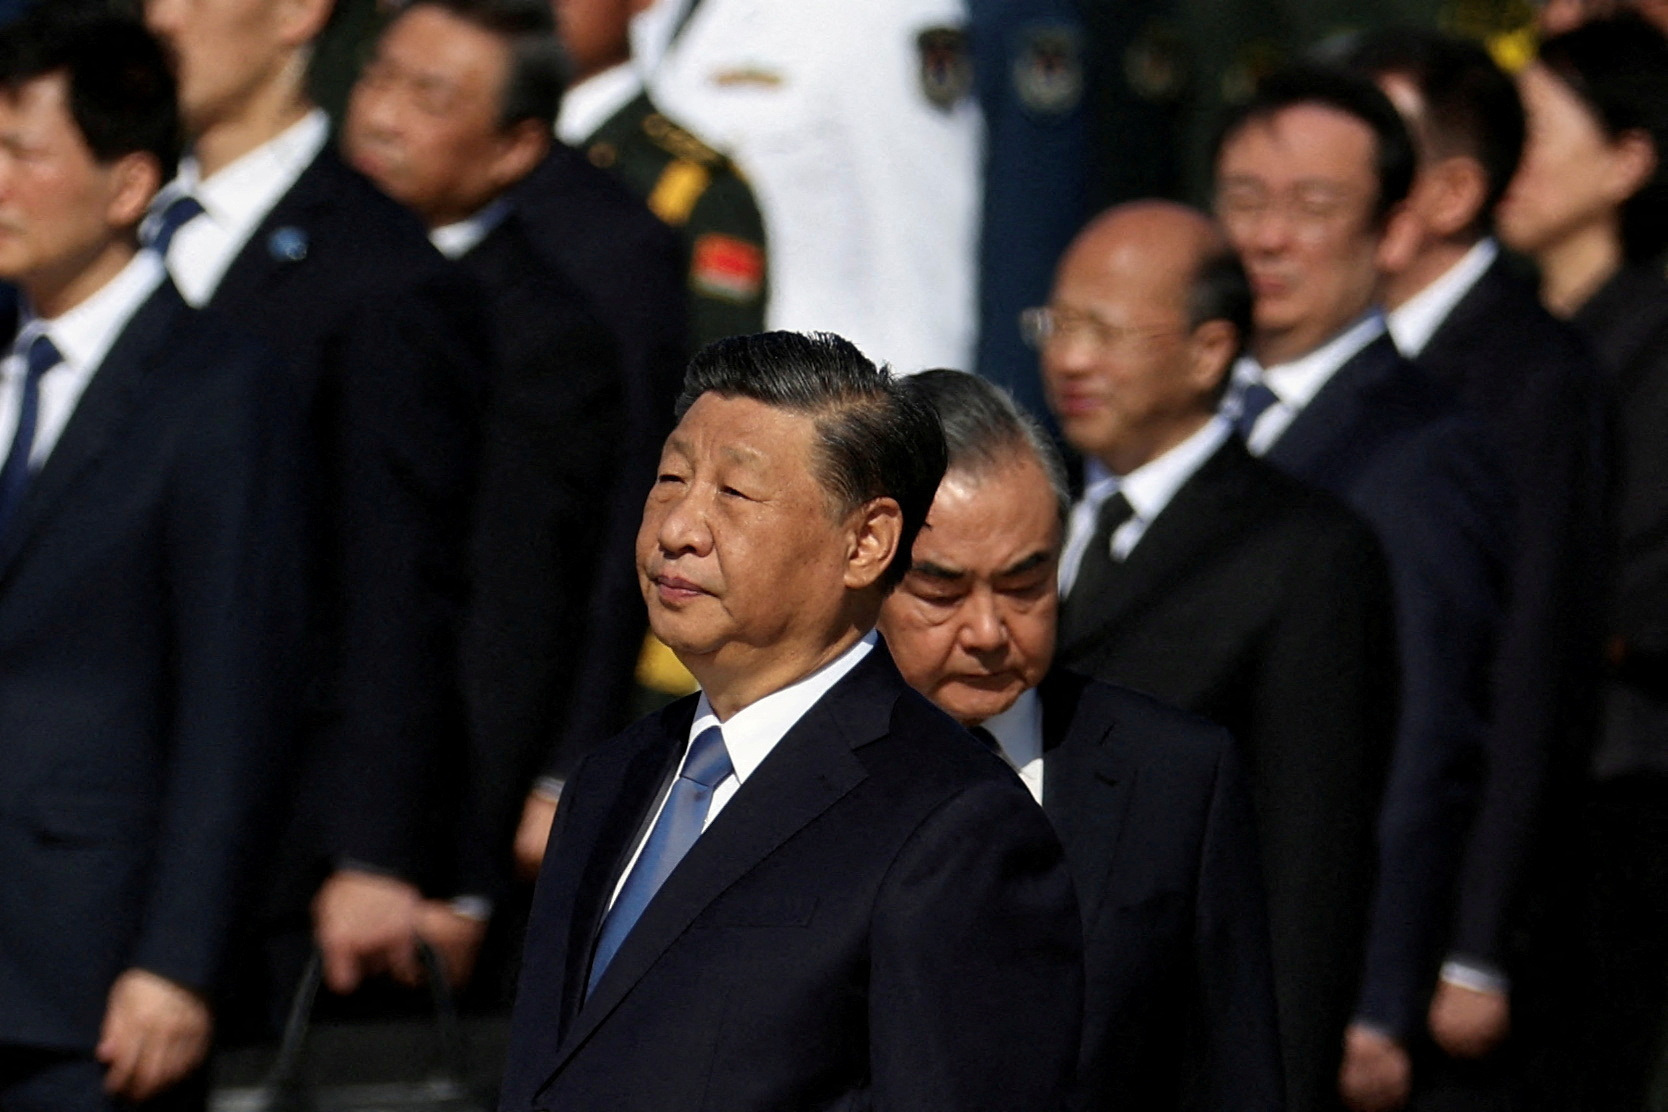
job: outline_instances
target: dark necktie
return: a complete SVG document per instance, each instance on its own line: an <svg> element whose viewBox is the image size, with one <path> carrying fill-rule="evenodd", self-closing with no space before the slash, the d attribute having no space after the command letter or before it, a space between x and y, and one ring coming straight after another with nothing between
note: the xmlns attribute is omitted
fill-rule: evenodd
<svg viewBox="0 0 1668 1112"><path fill-rule="evenodd" d="M30 462L39 414L40 381L46 372L63 361L61 355L46 335L39 335L31 342L25 361L25 375L15 431L4 464L0 466L0 535L4 534L23 499L31 476Z"/></svg>
<svg viewBox="0 0 1668 1112"><path fill-rule="evenodd" d="M719 726L704 729L693 741L677 779L673 783L658 818L616 900L606 916L595 947L586 995L593 991L606 968L668 875L700 836L716 786L734 772Z"/></svg>
<svg viewBox="0 0 1668 1112"><path fill-rule="evenodd" d="M183 226L204 213L204 208L196 198L186 194L177 197L166 205L145 242L145 246L155 251L159 256L166 258L170 246L175 235Z"/></svg>
<svg viewBox="0 0 1668 1112"><path fill-rule="evenodd" d="M1133 508L1120 490L1107 498L1098 511L1095 530L1083 554L1071 590L1061 604L1060 635L1061 643L1070 643L1093 626L1096 615L1100 612L1103 597L1115 574L1118 561L1112 553L1112 540L1118 528L1133 516Z"/></svg>
<svg viewBox="0 0 1668 1112"><path fill-rule="evenodd" d="M1260 381L1251 383L1239 394L1240 409L1234 420L1234 428L1243 440L1248 440L1256 423L1265 411L1280 400L1273 390Z"/></svg>

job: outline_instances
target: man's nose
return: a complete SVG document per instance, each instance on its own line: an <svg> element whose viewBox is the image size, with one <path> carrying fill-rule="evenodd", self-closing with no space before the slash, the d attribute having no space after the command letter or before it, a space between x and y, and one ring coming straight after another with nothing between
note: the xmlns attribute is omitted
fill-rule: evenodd
<svg viewBox="0 0 1668 1112"><path fill-rule="evenodd" d="M685 554L704 555L711 549L712 535L708 523L708 500L698 486L690 485L678 496L665 505L657 532L657 542L662 551L670 556Z"/></svg>
<svg viewBox="0 0 1668 1112"><path fill-rule="evenodd" d="M1006 626L993 594L989 591L975 590L964 603L960 640L963 646L968 652L983 654L1003 649L1008 641Z"/></svg>

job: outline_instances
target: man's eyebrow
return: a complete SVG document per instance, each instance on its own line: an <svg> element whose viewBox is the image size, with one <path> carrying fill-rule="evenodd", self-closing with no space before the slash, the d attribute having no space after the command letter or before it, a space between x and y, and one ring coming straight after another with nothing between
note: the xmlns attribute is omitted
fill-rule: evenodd
<svg viewBox="0 0 1668 1112"><path fill-rule="evenodd" d="M966 571L952 569L927 561L917 561L911 564L910 573L921 575L932 579L948 581L960 580L966 576Z"/></svg>
<svg viewBox="0 0 1668 1112"><path fill-rule="evenodd" d="M999 573L1000 578L1012 577L1026 573L1044 565L1054 556L1054 552L1047 550L1041 550L1022 559Z"/></svg>

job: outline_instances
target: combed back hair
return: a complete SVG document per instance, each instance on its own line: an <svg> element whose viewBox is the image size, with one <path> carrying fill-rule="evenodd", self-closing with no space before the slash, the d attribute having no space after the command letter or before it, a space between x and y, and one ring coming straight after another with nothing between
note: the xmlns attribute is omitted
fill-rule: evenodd
<svg viewBox="0 0 1668 1112"><path fill-rule="evenodd" d="M746 398L813 418L817 436L814 465L817 479L828 493L833 512L840 517L877 498L891 497L903 511L900 544L881 581L884 588L894 587L907 571L914 540L926 518L946 466L945 436L931 409L884 367L878 367L848 341L834 334L778 331L719 340L700 350L688 367L675 415L680 419L702 394L713 393L729 398Z"/></svg>
<svg viewBox="0 0 1668 1112"><path fill-rule="evenodd" d="M28 83L57 74L65 76L70 116L95 159L104 165L136 152L155 157L164 182L174 175L182 143L175 82L162 47L141 23L89 4L73 3L60 7L42 2L26 16L0 29L0 88L13 95Z"/></svg>
<svg viewBox="0 0 1668 1112"><path fill-rule="evenodd" d="M912 376L904 381L905 388L917 393L937 416L942 427L947 451L947 471L961 470L978 477L1001 471L1011 465L1017 455L1030 455L1040 465L1056 497L1062 520L1071 508L1071 497L1066 467L1057 446L1038 421L1019 406L1007 390L975 374L951 369L932 369Z"/></svg>
<svg viewBox="0 0 1668 1112"><path fill-rule="evenodd" d="M1588 23L1543 43L1538 59L1585 104L1604 133L1613 141L1631 132L1643 133L1655 147L1656 165L1650 180L1621 206L1621 230L1625 256L1630 263L1651 262L1668 246L1668 39L1644 18L1630 12Z"/></svg>
<svg viewBox="0 0 1668 1112"><path fill-rule="evenodd" d="M1474 232L1483 232L1517 169L1522 154L1526 127L1522 103L1513 80L1498 66L1485 48L1473 41L1422 28L1396 28L1367 33L1350 40L1340 59L1346 66L1375 79L1400 76L1417 89L1422 105L1422 129L1430 144L1430 154L1438 158L1461 156L1475 159L1483 168L1487 182L1487 195Z"/></svg>
<svg viewBox="0 0 1668 1112"><path fill-rule="evenodd" d="M1410 192L1416 168L1416 155L1410 134L1397 109L1372 81L1340 67L1304 64L1276 71L1259 82L1251 99L1230 111L1217 134L1213 150L1217 160L1226 144L1251 126L1265 124L1287 109L1306 106L1324 107L1355 118L1370 129L1375 139L1375 175L1379 186L1374 208L1374 219L1381 224Z"/></svg>
<svg viewBox="0 0 1668 1112"><path fill-rule="evenodd" d="M529 119L548 126L555 121L568 78L567 59L558 39L550 0L407 0L401 12L430 6L505 40L510 50L510 64L499 108L499 127L505 131Z"/></svg>

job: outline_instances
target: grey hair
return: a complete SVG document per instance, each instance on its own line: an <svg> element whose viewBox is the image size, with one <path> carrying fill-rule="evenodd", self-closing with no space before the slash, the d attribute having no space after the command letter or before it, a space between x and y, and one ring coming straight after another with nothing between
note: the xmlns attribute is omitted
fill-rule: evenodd
<svg viewBox="0 0 1668 1112"><path fill-rule="evenodd" d="M936 413L942 426L948 454L948 470L960 469L974 475L985 475L1011 464L1016 454L1029 454L1040 465L1056 497L1062 521L1068 515L1072 503L1067 470L1058 447L1039 422L1023 409L1005 389L975 374L949 369L931 369L909 377L904 383Z"/></svg>

